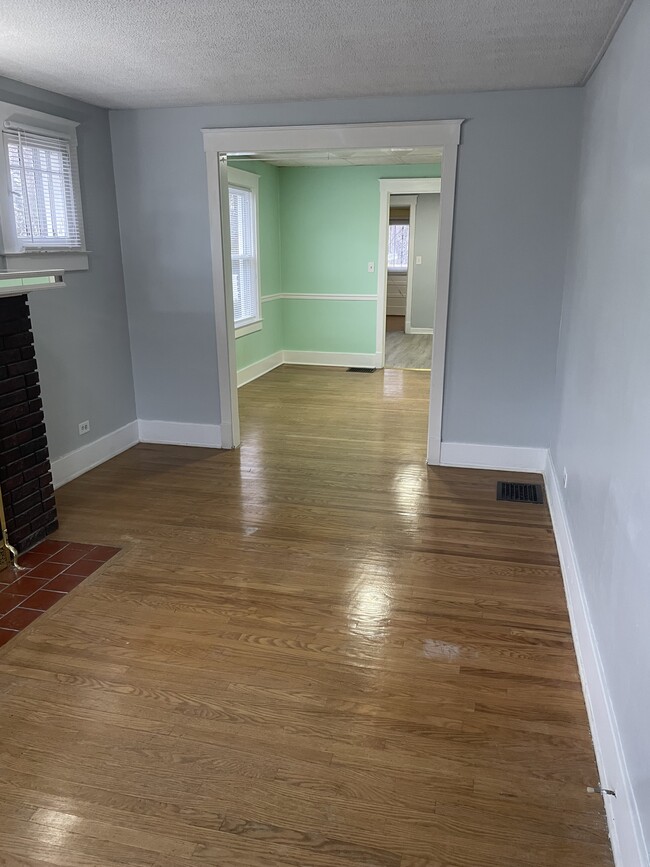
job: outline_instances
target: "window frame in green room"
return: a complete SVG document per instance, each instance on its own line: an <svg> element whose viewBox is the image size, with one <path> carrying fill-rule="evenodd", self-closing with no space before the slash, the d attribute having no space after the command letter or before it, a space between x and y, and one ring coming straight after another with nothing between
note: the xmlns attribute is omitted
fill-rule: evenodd
<svg viewBox="0 0 650 867"><path fill-rule="evenodd" d="M259 231L260 224L259 209L259 175L230 166L228 166L228 186L246 190L252 194L254 205L254 222L253 231L255 250L255 263L257 298L257 315L239 322L234 321L235 339L263 330L261 279Z"/></svg>

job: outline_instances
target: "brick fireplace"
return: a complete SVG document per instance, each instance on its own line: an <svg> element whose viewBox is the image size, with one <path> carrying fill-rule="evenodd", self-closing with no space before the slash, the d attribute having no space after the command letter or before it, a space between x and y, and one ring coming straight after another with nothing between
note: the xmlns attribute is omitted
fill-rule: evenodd
<svg viewBox="0 0 650 867"><path fill-rule="evenodd" d="M0 298L0 482L9 542L22 553L56 529L58 525L36 359L26 294Z"/></svg>

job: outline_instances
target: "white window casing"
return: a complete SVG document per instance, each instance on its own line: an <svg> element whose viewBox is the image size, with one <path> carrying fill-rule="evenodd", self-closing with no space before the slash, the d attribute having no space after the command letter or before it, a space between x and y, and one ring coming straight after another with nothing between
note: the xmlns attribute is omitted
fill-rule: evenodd
<svg viewBox="0 0 650 867"><path fill-rule="evenodd" d="M240 337L262 328L259 254L259 177L255 174L228 167L231 257L234 317L236 336Z"/></svg>
<svg viewBox="0 0 650 867"><path fill-rule="evenodd" d="M32 248L49 250L58 249L83 249L84 243L77 161L75 150L68 140L6 127L3 131L3 141L7 163L14 216L14 234L15 252Z"/></svg>
<svg viewBox="0 0 650 867"><path fill-rule="evenodd" d="M85 241L77 153L76 122L0 102L0 127L2 140L0 150L0 223L2 242L0 253L6 269L23 271L47 268L63 268L67 270L87 270L88 262Z"/></svg>

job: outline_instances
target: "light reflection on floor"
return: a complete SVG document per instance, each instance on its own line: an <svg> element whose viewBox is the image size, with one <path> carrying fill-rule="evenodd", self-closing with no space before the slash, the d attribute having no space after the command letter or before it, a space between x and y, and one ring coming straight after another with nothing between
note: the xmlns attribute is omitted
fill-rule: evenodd
<svg viewBox="0 0 650 867"><path fill-rule="evenodd" d="M425 468L422 463L411 463L397 468L393 480L392 487L396 497L400 512L417 512L420 508L420 498L426 491L427 478Z"/></svg>
<svg viewBox="0 0 650 867"><path fill-rule="evenodd" d="M404 370L396 369L387 369L384 371L383 384L383 393L385 397L403 397L407 384ZM429 376L425 372L424 376ZM408 372L412 375L412 371Z"/></svg>

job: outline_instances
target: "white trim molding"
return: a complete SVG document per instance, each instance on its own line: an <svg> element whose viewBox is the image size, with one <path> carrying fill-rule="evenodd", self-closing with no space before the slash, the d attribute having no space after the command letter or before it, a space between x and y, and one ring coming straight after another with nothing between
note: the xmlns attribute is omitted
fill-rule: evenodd
<svg viewBox="0 0 650 867"><path fill-rule="evenodd" d="M58 488L135 445L139 442L138 423L136 419L122 427L52 461L51 466L54 488Z"/></svg>
<svg viewBox="0 0 650 867"><path fill-rule="evenodd" d="M377 294L354 294L332 293L300 293L286 292L267 295L262 297L262 303L269 301L278 299L293 300L318 300L341 301L377 301Z"/></svg>
<svg viewBox="0 0 650 867"><path fill-rule="evenodd" d="M546 494L558 550L573 638L595 751L601 787L615 790L616 796L604 796L604 802L615 863L617 867L648 867L650 862L644 842L641 821L625 760L619 732L591 619L564 501L554 464L549 453L544 472Z"/></svg>
<svg viewBox="0 0 650 867"><path fill-rule="evenodd" d="M442 442L440 464L447 466L466 467L470 468L525 472L543 473L546 466L547 448L538 448L451 442Z"/></svg>
<svg viewBox="0 0 650 867"><path fill-rule="evenodd" d="M239 414L237 392L236 347L230 240L229 219L228 169L226 155L207 154L207 181L213 290L217 352L217 372L219 392L219 413L221 420L221 439L223 448L234 448L240 444Z"/></svg>
<svg viewBox="0 0 650 867"><path fill-rule="evenodd" d="M240 338L262 330L263 324L263 320L260 316L260 318L252 322L239 326L235 328L235 337Z"/></svg>
<svg viewBox="0 0 650 867"><path fill-rule="evenodd" d="M406 330L406 333L414 334L418 334L433 335L433 328L426 328L416 327L410 326L410 330Z"/></svg>
<svg viewBox="0 0 650 867"><path fill-rule="evenodd" d="M626 764L621 740L594 631L559 481L551 456L547 449L459 443L442 443L442 464L447 465L499 470L543 473L547 500L559 557L573 639L597 762L599 779L594 782L614 791L616 796L603 796L613 854L616 867L650 867L639 813Z"/></svg>
<svg viewBox="0 0 650 867"><path fill-rule="evenodd" d="M428 193L440 193L440 216L437 243L438 250L435 306L434 310L433 343L430 382L429 422L427 444L427 463L434 465L441 463L441 444L448 300L450 277L451 247L456 178L457 147L448 147L443 149L442 178L416 178L380 179L380 210L378 246L376 346L381 368L385 362L385 329L387 294L387 255L390 203L391 196L409 196ZM410 293L408 293L406 324L410 325Z"/></svg>
<svg viewBox="0 0 650 867"><path fill-rule="evenodd" d="M237 375L238 388L260 377L283 364L284 360L284 355L282 349L260 360L238 370Z"/></svg>
<svg viewBox="0 0 650 867"><path fill-rule="evenodd" d="M190 423L161 420L148 420L138 419L139 441L148 443L217 448L222 448L221 425L212 424Z"/></svg>
<svg viewBox="0 0 650 867"><path fill-rule="evenodd" d="M414 269L414 258L416 223L416 213L418 198L417 194L413 195L389 196L388 206L389 228L390 232L390 207L395 206L404 206L408 208L409 216L408 223L409 229L408 250L405 314L405 333L412 333L411 325L412 297ZM388 306L388 278L390 273L387 267L386 282L386 295L384 319L384 325Z"/></svg>
<svg viewBox="0 0 650 867"><path fill-rule="evenodd" d="M136 419L118 429L51 461L51 466L54 488L58 488L111 459L141 442L221 448L220 425L140 420Z"/></svg>
<svg viewBox="0 0 650 867"><path fill-rule="evenodd" d="M260 176L254 172L250 172L230 166L228 168L228 180L231 185L251 190L257 197L259 190L259 182Z"/></svg>
<svg viewBox="0 0 650 867"><path fill-rule="evenodd" d="M376 325L376 348L382 359L380 366L384 367L388 270L387 259L391 198L398 197L408 203L410 211L409 222L410 229L409 238L409 264L405 326L410 324L410 313L414 250L414 240L415 208L417 201L417 194L439 193L441 188L441 178L406 178L380 179L380 205L377 280L377 297L378 301Z"/></svg>
<svg viewBox="0 0 650 867"><path fill-rule="evenodd" d="M283 350L283 363L298 365L312 365L336 367L364 367L372 369L378 367L378 357L376 353L356 353Z"/></svg>
<svg viewBox="0 0 650 867"><path fill-rule="evenodd" d="M254 201L254 219L252 229L252 235L254 254L254 267L256 282L256 306L255 317L246 321L235 323L235 337L242 337L262 329L262 290L259 237L260 218L259 189L260 176L254 173L241 170L229 165L227 170L229 187L231 186L251 193Z"/></svg>
<svg viewBox="0 0 650 867"><path fill-rule="evenodd" d="M441 462L440 454L442 434L443 400L448 310L451 269L451 258L457 169L458 147L445 147L443 151L441 167L440 210L437 248L437 268L433 331L433 346L431 366L429 420L427 456L428 463L435 464Z"/></svg>
<svg viewBox="0 0 650 867"><path fill-rule="evenodd" d="M374 353L317 352L296 350L280 350L239 370L237 375L238 388L266 374L284 364L337 367L363 367L374 370L377 366L378 356Z"/></svg>
<svg viewBox="0 0 650 867"><path fill-rule="evenodd" d="M384 185L391 195L403 198L410 197L414 197L417 201L417 195L421 193L441 193L442 182L440 177L412 178L403 177L397 178L380 179L380 185ZM390 188L394 186L398 188L395 193ZM424 186L423 181L428 182Z"/></svg>
<svg viewBox="0 0 650 867"><path fill-rule="evenodd" d="M44 241L31 248L23 246L24 242L17 237L15 219L8 181L10 172L4 146L0 147L0 224L4 250L1 254L4 265L8 270L27 271L55 268L67 271L88 270L88 252L85 247L84 222L78 166L77 143L77 121L6 102L0 102L0 129L6 131L22 131L36 135L51 136L66 140L69 146L69 158L71 173L69 178L73 191L73 202L69 203L74 210L79 231L79 244L71 248L58 247Z"/></svg>
<svg viewBox="0 0 650 867"><path fill-rule="evenodd" d="M456 147L460 142L460 129L463 119L449 119L433 121L323 125L202 129L204 148L207 153L227 153L234 158L258 151L290 150L294 152L304 150L328 150L358 148L410 147L423 146Z"/></svg>
<svg viewBox="0 0 650 867"><path fill-rule="evenodd" d="M64 272L88 270L89 266L88 258L90 251L85 250L47 251L34 250L29 252L5 252L0 254L0 260L4 260L7 270L12 270L29 272L36 268L41 270L50 269L59 269Z"/></svg>
<svg viewBox="0 0 650 867"><path fill-rule="evenodd" d="M354 294L332 293L282 293L280 297L289 300L316 300L339 301L377 301L377 296L373 294Z"/></svg>
<svg viewBox="0 0 650 867"><path fill-rule="evenodd" d="M240 441L232 293L230 254L227 158L263 151L282 151L431 146L442 147L441 178L434 179L438 186L433 191L441 194L437 268L437 294L434 318L434 341L430 394L427 460L431 465L440 463L443 383L454 203L456 183L457 157L462 119L393 123L227 128L202 130L206 156L218 375L222 441L224 449L236 447ZM377 338L372 366L383 365L384 322ZM385 285L381 284L376 302L385 317ZM380 238L385 270L387 228ZM397 192L414 193L427 190L402 189Z"/></svg>

